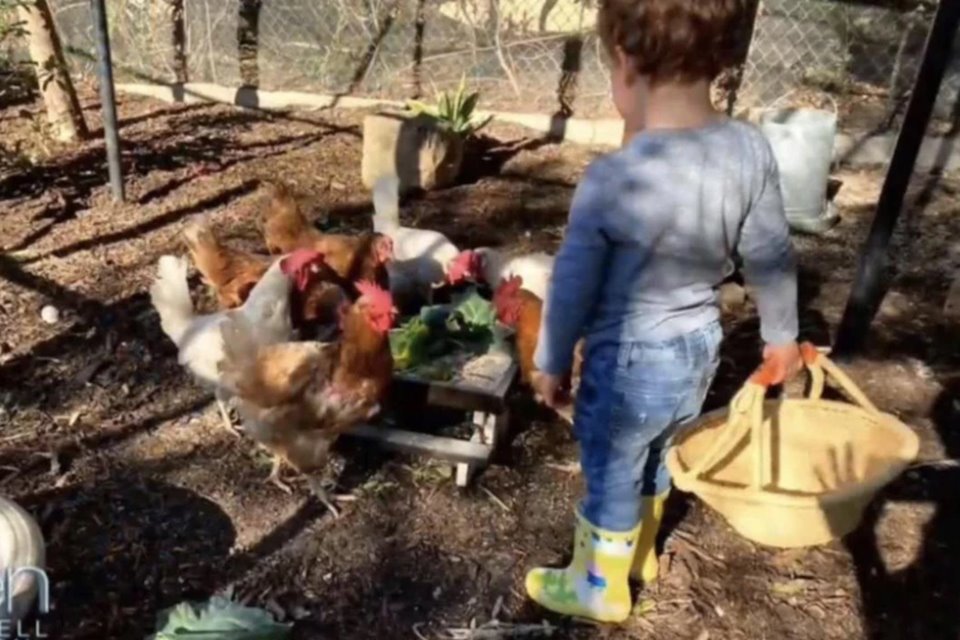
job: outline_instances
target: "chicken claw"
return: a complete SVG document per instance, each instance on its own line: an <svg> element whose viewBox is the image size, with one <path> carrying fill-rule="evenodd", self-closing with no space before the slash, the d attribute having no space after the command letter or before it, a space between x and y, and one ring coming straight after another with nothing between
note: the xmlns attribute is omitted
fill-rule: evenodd
<svg viewBox="0 0 960 640"><path fill-rule="evenodd" d="M293 493L292 488L281 479L281 472L283 461L279 456L275 456L272 464L271 471L268 477L265 481L274 485L289 495Z"/></svg>
<svg viewBox="0 0 960 640"><path fill-rule="evenodd" d="M241 429L234 425L226 405L224 398L217 394L216 396L216 400L222 421L223 426L233 435L238 438L242 437Z"/></svg>
<svg viewBox="0 0 960 640"><path fill-rule="evenodd" d="M320 479L313 477L309 477L307 481L311 491L314 495L326 508L333 516L337 520L340 516L339 510L334 505Z"/></svg>

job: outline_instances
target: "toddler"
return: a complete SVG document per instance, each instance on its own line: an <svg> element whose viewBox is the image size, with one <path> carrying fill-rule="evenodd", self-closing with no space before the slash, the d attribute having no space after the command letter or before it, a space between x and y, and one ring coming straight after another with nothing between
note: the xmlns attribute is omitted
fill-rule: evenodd
<svg viewBox="0 0 960 640"><path fill-rule="evenodd" d="M535 569L527 575L526 590L535 601L554 612L612 622L625 620L631 611L628 577L647 584L656 578L658 565L654 545L670 483L663 456L674 429L698 416L717 368L722 331L719 321L718 289L734 251L738 252L758 303L765 357L776 366L778 383L799 368L796 269L772 150L757 128L715 111L710 98L710 84L722 70L736 62L736 43L749 16L749 0L599 0L598 33L611 60L612 98L626 125L623 148L590 164L574 195L565 238L556 259L535 357L540 372L533 384L544 402L556 407L561 376L570 369L575 342L585 336L585 360L575 406L574 433L579 443L586 493L578 509L572 562L566 569Z"/></svg>

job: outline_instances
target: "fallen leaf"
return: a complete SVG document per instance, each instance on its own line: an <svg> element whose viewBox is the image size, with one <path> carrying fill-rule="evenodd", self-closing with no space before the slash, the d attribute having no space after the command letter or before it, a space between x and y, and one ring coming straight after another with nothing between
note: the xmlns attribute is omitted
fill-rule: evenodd
<svg viewBox="0 0 960 640"><path fill-rule="evenodd" d="M794 595L803 591L805 587L802 581L796 580L790 580L792 581L773 583L772 588L773 592L779 595L788 596Z"/></svg>

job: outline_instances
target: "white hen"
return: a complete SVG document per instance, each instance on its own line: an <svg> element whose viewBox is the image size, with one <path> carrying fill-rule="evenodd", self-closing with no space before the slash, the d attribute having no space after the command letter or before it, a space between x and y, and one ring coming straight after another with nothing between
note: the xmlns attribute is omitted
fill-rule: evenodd
<svg viewBox="0 0 960 640"><path fill-rule="evenodd" d="M483 247L472 250L478 257L479 269L484 281L490 286L496 288L502 280L514 275L521 276L523 283L523 288L533 293L542 300L546 300L555 259L552 255L542 252L510 256L496 249L487 247Z"/></svg>
<svg viewBox="0 0 960 640"><path fill-rule="evenodd" d="M390 237L394 243L394 261L388 264L391 293L401 299L413 295L421 296L429 302L432 298L433 289L446 284L448 264L459 254L459 250L442 232L401 226L399 216L399 182L395 176L385 176L378 179L373 188L374 220L374 230Z"/></svg>
<svg viewBox="0 0 960 640"><path fill-rule="evenodd" d="M195 312L187 283L188 264L185 258L165 255L158 260L158 275L150 289L151 300L159 315L162 329L178 348L178 363L186 368L204 385L214 390L224 424L231 432L236 433L224 403L230 397L220 384L219 364L225 358L220 326L231 314L242 314L257 330L258 339L267 345L291 340L294 334L290 313L290 295L294 278L300 283L309 279L306 272L316 272L316 258L323 259L316 252L301 250L289 256L276 260L252 289L245 303L236 309L201 316Z"/></svg>

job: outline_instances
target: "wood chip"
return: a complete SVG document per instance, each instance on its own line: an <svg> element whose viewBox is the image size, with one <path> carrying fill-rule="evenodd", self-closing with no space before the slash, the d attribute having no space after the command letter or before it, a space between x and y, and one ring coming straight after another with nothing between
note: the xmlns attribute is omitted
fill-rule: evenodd
<svg viewBox="0 0 960 640"><path fill-rule="evenodd" d="M499 613L501 612L504 600L503 596L498 596L492 611L491 616L491 620L497 620L499 617Z"/></svg>
<svg viewBox="0 0 960 640"><path fill-rule="evenodd" d="M580 464L577 460L572 462L564 463L545 463L545 467L555 470L576 475L581 473L582 469Z"/></svg>
<svg viewBox="0 0 960 640"><path fill-rule="evenodd" d="M724 563L720 560L712 556L698 547L692 535L680 530L675 530L671 535L683 542L683 549L692 553L701 559L714 564L722 566Z"/></svg>

